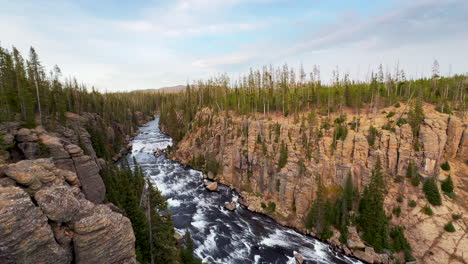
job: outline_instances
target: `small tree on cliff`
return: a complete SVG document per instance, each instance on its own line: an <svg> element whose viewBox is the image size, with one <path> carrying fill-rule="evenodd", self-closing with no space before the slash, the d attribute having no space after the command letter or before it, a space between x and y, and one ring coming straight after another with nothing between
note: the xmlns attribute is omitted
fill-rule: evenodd
<svg viewBox="0 0 468 264"><path fill-rule="evenodd" d="M363 239L371 245L378 251L388 247L388 238L389 234L388 227L388 220L384 209L385 187L385 179L382 171L380 159L378 159L372 173L370 183L365 188L362 199L361 198L359 209L360 212L359 221L360 226L364 233Z"/></svg>
<svg viewBox="0 0 468 264"><path fill-rule="evenodd" d="M436 182L434 178L430 178L424 182L423 189L423 190L428 201L433 205L438 206L442 204L442 199Z"/></svg>
<svg viewBox="0 0 468 264"><path fill-rule="evenodd" d="M288 154L288 150L286 145L285 145L284 141L281 141L280 150L280 155L278 165L278 170L280 170L287 164Z"/></svg>
<svg viewBox="0 0 468 264"><path fill-rule="evenodd" d="M316 198L311 207L307 216L305 225L308 230L314 229L316 233L320 238L325 239L329 238L334 234L330 227L331 220L332 214L331 206L330 202L326 199L325 195L324 188L320 175L317 175L317 187Z"/></svg>
<svg viewBox="0 0 468 264"><path fill-rule="evenodd" d="M418 99L408 113L408 122L410 125L412 129L413 137L413 145L415 150L419 152L419 138L420 126L423 122L425 117L424 114L421 100Z"/></svg>

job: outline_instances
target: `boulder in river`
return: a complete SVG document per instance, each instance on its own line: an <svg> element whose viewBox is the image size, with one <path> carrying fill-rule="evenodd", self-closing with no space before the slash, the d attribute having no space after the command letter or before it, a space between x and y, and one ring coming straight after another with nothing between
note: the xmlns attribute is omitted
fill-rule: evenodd
<svg viewBox="0 0 468 264"><path fill-rule="evenodd" d="M226 203L224 206L227 210L232 211L234 211L236 208L236 203L234 202L230 202L232 203Z"/></svg>
<svg viewBox="0 0 468 264"><path fill-rule="evenodd" d="M206 189L208 189L210 191L218 191L218 183L216 182L206 182L205 185Z"/></svg>
<svg viewBox="0 0 468 264"><path fill-rule="evenodd" d="M303 256L298 252L295 252L294 250L294 257L296 261L296 263L301 264L304 262Z"/></svg>

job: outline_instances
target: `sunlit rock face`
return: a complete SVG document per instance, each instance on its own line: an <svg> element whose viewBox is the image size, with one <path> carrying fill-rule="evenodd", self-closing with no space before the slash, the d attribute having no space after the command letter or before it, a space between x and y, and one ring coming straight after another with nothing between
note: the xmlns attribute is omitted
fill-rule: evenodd
<svg viewBox="0 0 468 264"><path fill-rule="evenodd" d="M418 136L419 150L414 149L415 140L409 123L394 127L394 131L381 129L390 121L396 122L397 116L405 118L409 108L403 104L400 108L392 107L380 109L378 114L365 113L357 114L347 113L347 122L360 119L360 126L352 130L348 124L347 138L333 141L334 130L333 121L339 115L332 115L330 119L331 125L329 129L324 128L326 117L317 117L314 124L277 114L241 116L231 112L218 114L206 108L198 112L192 128L178 145L174 154L174 158L188 165L196 156L208 154L216 159L220 168L214 178L223 183L232 186L241 193L251 210L265 212L260 203L275 202L277 214L271 215L280 222L302 230L305 217L315 197L318 174L330 194L339 192L349 174L360 191L369 183L371 171L379 158L387 177L389 192L386 199L387 213L391 214L396 198L401 195L405 199L402 216L393 222L406 227L405 234L414 248L418 248L414 253L415 257L427 263L436 263L437 256L445 260L452 258L468 261L467 257L461 253L460 243L453 243L455 250L447 243L451 238L437 240L425 231L429 224L422 220L418 211L405 205L410 198L416 201L420 210L427 202L421 188L411 187L407 180L395 184L394 179L398 176L404 177L409 163L414 163L423 179L434 177L438 180L442 180L450 173L457 189L457 199L453 200L444 196L443 205L434 210L442 212L430 218L437 235L447 236L452 234L443 234L443 227L451 219L452 215L466 211L468 168L465 162L468 156L468 130L466 117L439 113L430 105L424 105L425 120L420 126L420 132ZM463 221L458 221L454 241L463 242L462 234L466 227ZM282 168L278 168L282 141L287 150L287 162ZM379 133L372 146L368 138L370 125L377 128ZM440 165L449 160L451 167L451 172L441 170ZM441 250L435 250L419 245L434 243ZM390 119L385 116L390 112L396 112ZM417 225L414 219L420 219Z"/></svg>

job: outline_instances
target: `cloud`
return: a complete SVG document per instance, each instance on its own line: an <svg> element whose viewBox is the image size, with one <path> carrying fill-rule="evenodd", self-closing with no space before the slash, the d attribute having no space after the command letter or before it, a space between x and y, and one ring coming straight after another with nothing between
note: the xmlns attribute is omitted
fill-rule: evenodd
<svg viewBox="0 0 468 264"><path fill-rule="evenodd" d="M461 0L426 0L410 3L400 0L389 0L390 7L373 9L367 13L345 8L339 13L335 12L336 7L330 6L326 9L312 9L299 14L297 9L289 13L281 8L293 3L282 0L196 0L156 1L132 10L132 16L103 16L79 6L73 1L48 1L44 7L32 0L2 2L0 13L0 30L2 34L2 46L16 45L26 56L29 47L34 45L47 69L58 63L65 77L74 76L88 85L93 85L102 90L127 90L176 85L222 72L233 74L247 72L250 67L257 67L270 63L278 65L286 62L297 65L301 63L310 70L313 64L320 64L324 76L338 65L355 76L365 76L369 68L380 63L395 63L400 61L402 66L416 74L424 71L434 58L438 58L442 68L450 63L454 72L466 71L468 50L464 47L468 46L468 2ZM275 5L279 11L273 15L269 11Z"/></svg>
<svg viewBox="0 0 468 264"><path fill-rule="evenodd" d="M302 56L303 60L311 57L318 59L323 53L330 57L326 65L337 65L341 63L340 56L344 57L344 52L367 55L379 53L383 56L387 54L392 54L392 58L385 61L397 62L399 55L389 51L401 51L401 57L408 56L421 56L413 47L423 46L429 60L433 60L436 55L442 52L437 48L441 46L447 47L447 43L465 43L468 36L468 20L465 16L468 12L468 2L461 0L451 0L443 1L425 0L391 10L384 10L376 16L362 19L353 13L339 14L339 20L323 26L319 29L312 29L285 44L277 45L269 43L259 47L258 43L245 47L243 51L237 51L231 54L198 60L192 64L198 67L223 67L246 64L254 61L287 62L288 58L297 61L297 56ZM468 53L460 44L453 50L444 51L451 59L456 60L458 56L455 52ZM408 54L409 49L414 53ZM434 45L431 51L430 45Z"/></svg>

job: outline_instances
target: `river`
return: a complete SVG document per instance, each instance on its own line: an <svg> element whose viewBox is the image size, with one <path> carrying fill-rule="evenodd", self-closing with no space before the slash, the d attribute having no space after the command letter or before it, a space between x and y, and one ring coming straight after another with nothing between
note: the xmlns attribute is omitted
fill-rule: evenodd
<svg viewBox="0 0 468 264"><path fill-rule="evenodd" d="M194 241L196 256L208 263L295 263L294 251L298 252L304 257L305 263L361 263L334 251L328 245L313 238L299 233L292 229L281 226L269 217L249 211L238 205L236 210L232 212L224 208L225 203L237 200L238 196L228 186L219 185L219 192L209 192L203 186L204 179L201 172L186 167L163 156L155 157L152 152L156 149L163 149L172 144L172 139L166 135L161 133L158 127L159 117L149 123L147 127L141 127L140 132L133 140L132 154L127 156L131 164L134 156L148 178L149 176L168 201L170 211L172 215L176 232L183 234L188 228Z"/></svg>

